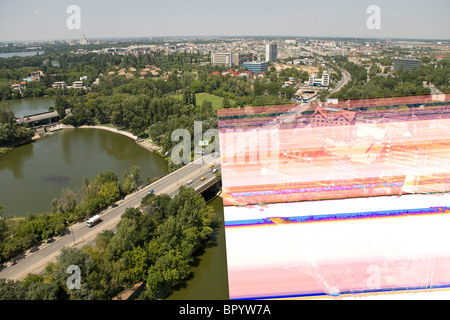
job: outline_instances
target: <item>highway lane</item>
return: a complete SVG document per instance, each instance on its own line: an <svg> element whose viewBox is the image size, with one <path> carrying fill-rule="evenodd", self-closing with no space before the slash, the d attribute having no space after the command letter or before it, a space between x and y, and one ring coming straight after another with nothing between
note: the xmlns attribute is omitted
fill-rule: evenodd
<svg viewBox="0 0 450 320"><path fill-rule="evenodd" d="M75 246L80 248L87 245L94 243L96 235L105 230L115 230L116 226L125 210L130 207L138 207L143 199L151 188L155 194L166 194L173 195L177 193L180 186L183 185L197 189L215 178L215 174L210 171L210 162L219 163L219 159L211 157L202 157L201 159L186 165L176 171L171 173L151 184L126 197L100 213L102 221L98 224L90 228L83 222L78 223L68 228L65 234L54 238L52 242L45 243L25 252L23 256L17 259L17 263L11 267L9 263L0 267L0 278L21 280L29 273L39 274L43 272L46 265L50 262L54 262L59 254L62 248ZM216 164L215 168L220 170L220 164ZM187 180L192 180L192 184L187 184ZM204 176L207 178L202 181L199 179Z"/></svg>

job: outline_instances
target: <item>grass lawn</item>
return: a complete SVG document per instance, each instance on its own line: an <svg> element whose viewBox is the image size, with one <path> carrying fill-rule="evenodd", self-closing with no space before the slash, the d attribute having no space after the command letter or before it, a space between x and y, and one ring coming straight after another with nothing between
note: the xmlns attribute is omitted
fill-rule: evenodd
<svg viewBox="0 0 450 320"><path fill-rule="evenodd" d="M222 107L222 103L224 98L213 95L206 93L199 93L197 94L196 95L196 101L197 105L201 105L205 100L211 102L213 106L214 107L218 108ZM234 101L230 101L231 104Z"/></svg>
<svg viewBox="0 0 450 320"><path fill-rule="evenodd" d="M198 106L202 104L204 100L209 101L210 101L215 108L221 108L222 106L223 98L221 97L206 93L197 93L196 96L196 103ZM173 97L173 98L181 100L183 95L179 94L175 94L171 96ZM235 101L231 100L230 99L230 104L233 105Z"/></svg>

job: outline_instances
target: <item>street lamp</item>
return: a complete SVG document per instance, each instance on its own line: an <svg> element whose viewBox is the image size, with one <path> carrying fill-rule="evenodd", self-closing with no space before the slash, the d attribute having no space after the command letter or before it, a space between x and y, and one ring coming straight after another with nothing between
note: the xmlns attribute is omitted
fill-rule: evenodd
<svg viewBox="0 0 450 320"><path fill-rule="evenodd" d="M73 227L71 227L71 231L73 238L74 246L75 244L75 239L73 229Z"/></svg>

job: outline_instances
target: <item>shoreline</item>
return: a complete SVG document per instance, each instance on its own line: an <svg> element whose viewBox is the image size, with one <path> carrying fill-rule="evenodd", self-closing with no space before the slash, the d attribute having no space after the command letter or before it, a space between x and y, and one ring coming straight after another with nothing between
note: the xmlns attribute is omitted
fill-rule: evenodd
<svg viewBox="0 0 450 320"><path fill-rule="evenodd" d="M67 129L75 129L79 128L83 129L87 128L104 130L123 135L128 137L134 140L137 144L146 149L153 152L157 152L161 154L162 150L162 149L151 142L150 139L144 139L138 140L139 137L129 132L113 127L98 125L91 126L87 125L84 125L79 127L75 127L68 125L61 124L61 128L62 130Z"/></svg>
<svg viewBox="0 0 450 320"><path fill-rule="evenodd" d="M84 129L88 128L95 129L99 129L108 131L126 136L134 140L136 144L148 150L148 151L155 152L159 154L163 157L162 152L162 148L156 145L149 139L142 139L138 141L138 137L126 131L113 127L98 125L91 126L85 125L79 127L75 127L70 125L59 124L59 128L55 130L52 130L47 133L49 133L61 130L75 129L79 128ZM34 141L39 139L43 136L36 133L31 140Z"/></svg>

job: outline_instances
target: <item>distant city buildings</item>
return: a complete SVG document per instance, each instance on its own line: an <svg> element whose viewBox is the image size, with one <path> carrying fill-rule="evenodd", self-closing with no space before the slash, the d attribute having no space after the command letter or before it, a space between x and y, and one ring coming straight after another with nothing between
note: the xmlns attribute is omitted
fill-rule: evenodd
<svg viewBox="0 0 450 320"><path fill-rule="evenodd" d="M276 62L277 60L278 48L277 44L273 43L269 44L266 44L265 57L265 62Z"/></svg>
<svg viewBox="0 0 450 320"><path fill-rule="evenodd" d="M421 66L421 60L410 57L407 57L403 58L396 58L394 61L394 71L410 71Z"/></svg>
<svg viewBox="0 0 450 320"><path fill-rule="evenodd" d="M242 68L256 74L261 74L262 72L266 72L268 69L268 62L244 62L242 66Z"/></svg>

